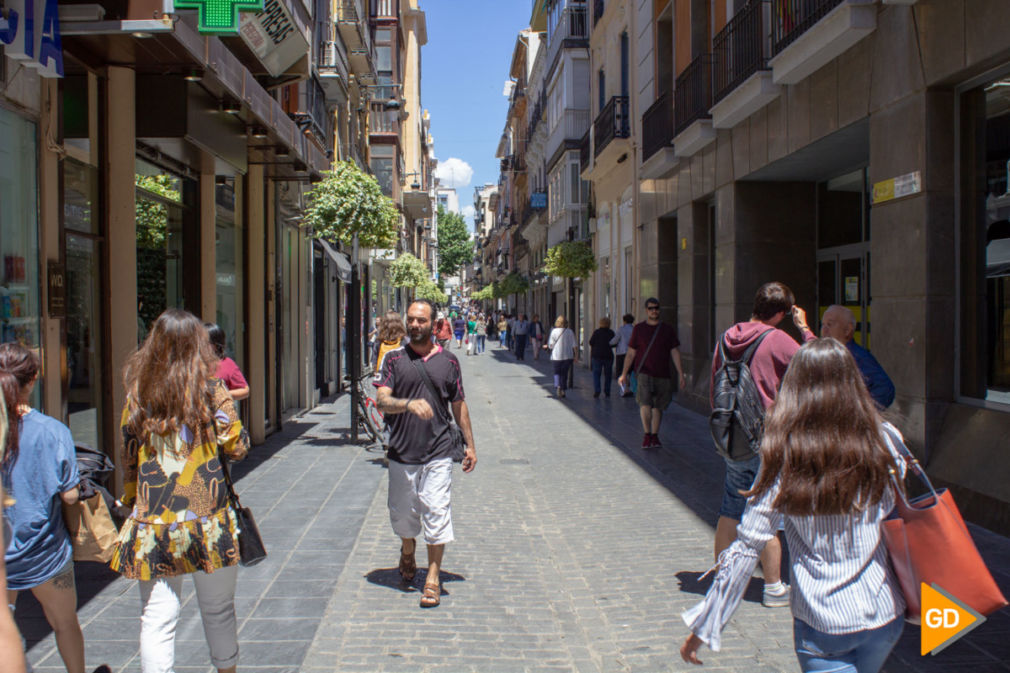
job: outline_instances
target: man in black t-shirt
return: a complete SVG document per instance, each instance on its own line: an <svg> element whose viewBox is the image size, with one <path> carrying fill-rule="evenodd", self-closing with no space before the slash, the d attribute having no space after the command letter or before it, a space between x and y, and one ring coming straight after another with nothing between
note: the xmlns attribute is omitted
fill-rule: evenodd
<svg viewBox="0 0 1010 673"><path fill-rule="evenodd" d="M464 472L473 471L477 461L471 424L464 394L459 363L456 357L431 340L434 310L430 302L419 300L411 304L407 311L408 345L387 354L374 382L377 389L377 404L390 430L389 449L389 493L387 502L393 531L402 538L399 569L404 581L411 582L416 571L415 552L415 537L423 531L428 551L429 570L420 603L421 607L434 607L439 604L441 591L439 575L445 544L454 540L450 504L452 465L452 427L447 415L450 404L456 423L463 432L466 446L462 466ZM420 370L424 370L439 395L436 401Z"/></svg>

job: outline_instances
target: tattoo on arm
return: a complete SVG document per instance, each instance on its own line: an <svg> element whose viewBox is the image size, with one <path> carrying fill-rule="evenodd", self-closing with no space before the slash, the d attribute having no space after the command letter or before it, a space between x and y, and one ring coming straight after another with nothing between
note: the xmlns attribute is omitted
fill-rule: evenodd
<svg viewBox="0 0 1010 673"><path fill-rule="evenodd" d="M408 412L407 408L411 400L392 397L392 391L390 388L380 387L377 392L376 403L380 411L384 414L400 414Z"/></svg>

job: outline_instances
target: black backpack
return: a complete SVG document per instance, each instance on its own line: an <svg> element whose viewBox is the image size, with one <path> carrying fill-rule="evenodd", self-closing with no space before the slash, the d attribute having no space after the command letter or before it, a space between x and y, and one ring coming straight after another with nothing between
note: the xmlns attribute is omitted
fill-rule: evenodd
<svg viewBox="0 0 1010 673"><path fill-rule="evenodd" d="M726 354L724 334L720 337L718 352L722 365L714 376L712 393L713 407L709 421L711 434L717 450L723 456L735 461L743 461L758 455L763 429L764 407L756 384L751 375L749 364L759 345L773 329L769 329L760 335L745 351L739 360L729 360Z"/></svg>

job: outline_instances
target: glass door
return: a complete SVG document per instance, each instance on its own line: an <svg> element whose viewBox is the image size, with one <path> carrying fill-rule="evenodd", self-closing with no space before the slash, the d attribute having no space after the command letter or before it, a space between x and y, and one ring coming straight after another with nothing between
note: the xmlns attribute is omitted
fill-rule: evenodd
<svg viewBox="0 0 1010 673"><path fill-rule="evenodd" d="M75 441L105 451L103 432L104 355L102 334L104 315L102 298L101 265L104 241L99 234L98 200L98 170L69 158L64 161L64 196L63 203L66 273L66 347L68 423Z"/></svg>
<svg viewBox="0 0 1010 673"><path fill-rule="evenodd" d="M869 253L862 244L843 248L821 250L818 252L817 287L818 318L822 318L827 308L834 304L845 306L852 311L856 319L854 339L857 344L869 349L870 319L868 283Z"/></svg>

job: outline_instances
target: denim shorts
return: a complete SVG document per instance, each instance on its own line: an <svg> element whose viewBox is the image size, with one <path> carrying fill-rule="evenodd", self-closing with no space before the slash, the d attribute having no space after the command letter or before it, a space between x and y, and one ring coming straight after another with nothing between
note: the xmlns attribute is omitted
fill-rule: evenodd
<svg viewBox="0 0 1010 673"><path fill-rule="evenodd" d="M747 499L740 494L740 490L748 490L752 487L761 464L760 455L756 455L752 458L744 461L725 460L726 466L726 473L724 487L724 492L720 509L719 515L739 521L742 517L746 504Z"/></svg>

